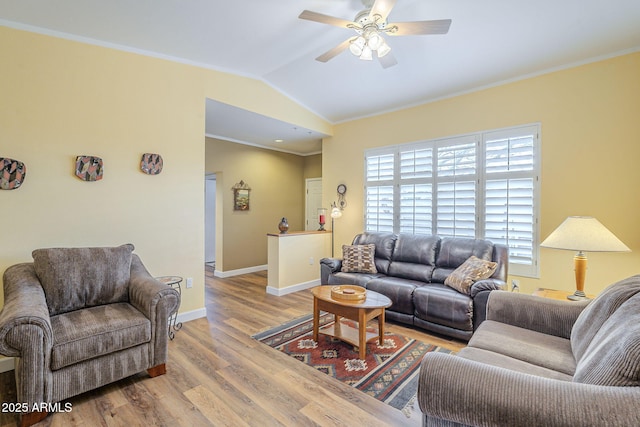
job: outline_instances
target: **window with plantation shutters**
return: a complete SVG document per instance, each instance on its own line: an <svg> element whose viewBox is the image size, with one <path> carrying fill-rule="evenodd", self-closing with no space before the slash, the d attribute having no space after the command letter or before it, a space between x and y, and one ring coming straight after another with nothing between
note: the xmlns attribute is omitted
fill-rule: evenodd
<svg viewBox="0 0 640 427"><path fill-rule="evenodd" d="M366 172L365 187L365 227L367 231L378 231L420 234L436 234L442 236L482 238L507 245L510 252L510 274L537 277L537 230L539 125L531 125L436 140L371 150L365 153Z"/></svg>

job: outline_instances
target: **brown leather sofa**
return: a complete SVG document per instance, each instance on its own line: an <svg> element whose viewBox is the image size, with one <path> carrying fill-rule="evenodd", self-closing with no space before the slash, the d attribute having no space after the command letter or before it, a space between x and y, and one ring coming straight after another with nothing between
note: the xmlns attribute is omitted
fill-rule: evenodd
<svg viewBox="0 0 640 427"><path fill-rule="evenodd" d="M320 260L321 272L321 283L326 285L355 284L385 295L391 299L392 305L386 312L386 317L391 320L417 326L423 329L464 340L469 340L478 326L486 318L486 304L490 290L505 289L508 269L508 249L505 245L493 243L487 240L463 238L442 238L438 236L371 232L355 235L352 245L374 244L376 273L364 273L342 272L342 258L324 258ZM490 278L475 282L467 295L444 284L446 278L472 255L499 264Z"/></svg>

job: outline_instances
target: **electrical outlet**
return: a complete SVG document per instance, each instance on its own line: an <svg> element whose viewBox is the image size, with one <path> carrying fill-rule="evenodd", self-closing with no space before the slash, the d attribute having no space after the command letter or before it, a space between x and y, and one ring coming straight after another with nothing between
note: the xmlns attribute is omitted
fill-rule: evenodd
<svg viewBox="0 0 640 427"><path fill-rule="evenodd" d="M512 286L511 291L514 292L519 292L520 288L519 287L519 280L513 279L511 283Z"/></svg>
<svg viewBox="0 0 640 427"><path fill-rule="evenodd" d="M313 265L314 263L314 259L313 257L309 257L309 265Z"/></svg>
<svg viewBox="0 0 640 427"><path fill-rule="evenodd" d="M192 288L193 286L193 278L187 278L186 281L186 288Z"/></svg>

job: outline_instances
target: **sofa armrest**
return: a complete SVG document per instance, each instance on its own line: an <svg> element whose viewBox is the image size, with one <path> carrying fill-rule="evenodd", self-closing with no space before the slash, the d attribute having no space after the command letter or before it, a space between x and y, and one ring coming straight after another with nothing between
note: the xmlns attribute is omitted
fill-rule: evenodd
<svg viewBox="0 0 640 427"><path fill-rule="evenodd" d="M508 292L491 292L487 304L487 320L492 320L547 334L569 339L573 325L580 314L590 301L565 301L549 299L531 295Z"/></svg>
<svg viewBox="0 0 640 427"><path fill-rule="evenodd" d="M500 279L488 278L489 279L478 280L471 286L470 291L470 295L473 299L478 292L489 290L487 291L496 290L506 290L506 282Z"/></svg>
<svg viewBox="0 0 640 427"><path fill-rule="evenodd" d="M136 254L132 254L129 292L130 303L146 316L151 321L152 329L153 352L152 357L152 367L166 362L167 356L168 318L179 309L180 301L180 295L177 290L170 287L153 278Z"/></svg>
<svg viewBox="0 0 640 427"><path fill-rule="evenodd" d="M342 265L342 260L337 258L323 258L320 260L321 284L329 284L328 279L329 275L337 272L341 271Z"/></svg>
<svg viewBox="0 0 640 427"><path fill-rule="evenodd" d="M621 426L640 425L640 414L637 409L640 393L640 387L622 387L600 386L556 380L525 374L442 353L433 352L426 354L422 361L419 375L418 398L420 408L426 416L469 425L520 425L565 426L570 419L570 425L591 426Z"/></svg>
<svg viewBox="0 0 640 427"><path fill-rule="evenodd" d="M9 267L3 275L4 291L4 305L0 314L0 354L12 357L24 357L26 352L38 352L44 354L49 354L53 344L53 336L50 318L45 295L32 263L24 263ZM37 335L40 340L29 340L29 335ZM35 342L38 348L32 348ZM18 329L21 333L15 333ZM21 335L25 339L20 339Z"/></svg>
<svg viewBox="0 0 640 427"><path fill-rule="evenodd" d="M33 263L23 263L9 267L3 275L4 291L4 305L0 314L0 353L6 356L20 358L20 363L16 365L15 371L16 381L16 393L21 399L20 403L27 404L29 408L38 403L47 401L51 388L49 361L53 344L53 334L49 312L44 291L36 274Z"/></svg>

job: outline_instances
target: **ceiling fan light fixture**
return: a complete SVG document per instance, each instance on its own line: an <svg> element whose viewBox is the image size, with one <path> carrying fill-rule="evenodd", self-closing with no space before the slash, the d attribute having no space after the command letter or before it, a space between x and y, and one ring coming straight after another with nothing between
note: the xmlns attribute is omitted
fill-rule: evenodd
<svg viewBox="0 0 640 427"><path fill-rule="evenodd" d="M349 48L352 54L356 56L361 56L366 45L366 41L364 37L360 36L359 35L356 39L352 40L349 46Z"/></svg>
<svg viewBox="0 0 640 427"><path fill-rule="evenodd" d="M365 45L363 49L362 50L362 54L358 57L362 60L365 60L370 61L373 59L372 50L369 46Z"/></svg>
<svg viewBox="0 0 640 427"><path fill-rule="evenodd" d="M391 50L390 46L383 40L383 42L381 45L377 50L377 54L379 58L384 56L388 54Z"/></svg>
<svg viewBox="0 0 640 427"><path fill-rule="evenodd" d="M349 48L352 54L362 60L372 60L374 51L384 69L397 64L384 35L397 36L407 36L433 34L447 34L452 21L448 19L421 21L399 22L389 24L388 18L397 1L398 0L361 0L365 9L359 12L352 21L327 15L321 13L305 10L301 12L298 18L348 29L356 33L342 42L332 49L317 57L317 61L326 62Z"/></svg>
<svg viewBox="0 0 640 427"><path fill-rule="evenodd" d="M367 45L373 50L377 50L384 42L385 44L384 38L375 30L373 29L366 32L365 36L367 40Z"/></svg>

